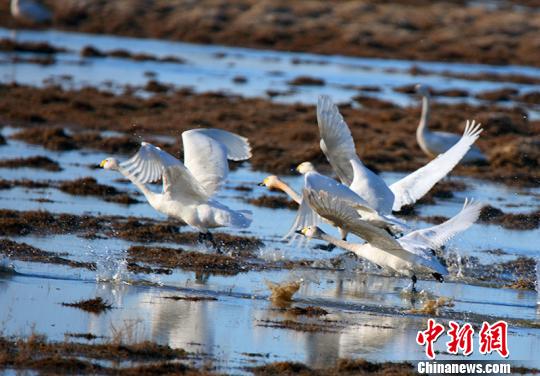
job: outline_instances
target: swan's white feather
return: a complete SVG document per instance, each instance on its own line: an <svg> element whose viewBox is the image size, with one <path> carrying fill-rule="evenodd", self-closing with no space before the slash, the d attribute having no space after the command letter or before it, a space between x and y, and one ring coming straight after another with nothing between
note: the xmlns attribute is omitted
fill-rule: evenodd
<svg viewBox="0 0 540 376"><path fill-rule="evenodd" d="M471 146L478 138L482 131L481 124L476 124L474 120L470 122L467 121L464 133L460 140L451 148L421 168L390 186L395 198L393 205L393 211L399 211L403 206L412 204L425 195L436 183L447 175L460 161L469 150Z"/></svg>

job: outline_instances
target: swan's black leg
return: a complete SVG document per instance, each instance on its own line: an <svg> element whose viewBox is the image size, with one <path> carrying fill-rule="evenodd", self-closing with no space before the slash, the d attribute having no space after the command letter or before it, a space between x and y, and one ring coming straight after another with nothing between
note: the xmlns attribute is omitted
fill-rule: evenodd
<svg viewBox="0 0 540 376"><path fill-rule="evenodd" d="M432 272L433 277L439 282L441 283L444 282L444 277L439 273L435 273L437 272L433 273Z"/></svg>
<svg viewBox="0 0 540 376"><path fill-rule="evenodd" d="M416 292L416 289L415 284L416 286L417 279L416 275L411 276L412 284L411 292Z"/></svg>

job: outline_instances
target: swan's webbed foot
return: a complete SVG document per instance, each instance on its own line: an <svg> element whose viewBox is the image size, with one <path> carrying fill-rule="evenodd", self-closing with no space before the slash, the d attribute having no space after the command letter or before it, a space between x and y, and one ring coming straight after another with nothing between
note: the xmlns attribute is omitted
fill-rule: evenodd
<svg viewBox="0 0 540 376"><path fill-rule="evenodd" d="M438 282L443 283L444 281L444 277L439 273L435 273L437 272L433 273L432 274L432 275Z"/></svg>
<svg viewBox="0 0 540 376"><path fill-rule="evenodd" d="M222 252L219 246L215 240L212 234L213 233L207 232L205 233L199 232L198 238L198 242L205 245L206 241L210 243L212 247L216 252L221 254Z"/></svg>

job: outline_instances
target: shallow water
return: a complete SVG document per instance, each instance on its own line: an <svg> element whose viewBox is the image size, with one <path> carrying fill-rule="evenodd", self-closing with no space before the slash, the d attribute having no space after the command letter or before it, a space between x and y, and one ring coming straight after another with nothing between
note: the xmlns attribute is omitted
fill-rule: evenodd
<svg viewBox="0 0 540 376"><path fill-rule="evenodd" d="M68 258L79 261L97 261L98 272L53 265L0 259L0 265L14 268L17 273L0 273L0 330L7 334L24 335L34 330L46 334L52 339L62 340L66 332L88 332L109 337L118 331L128 333L137 339L149 339L190 351L204 353L215 362L220 370L242 372L242 366L275 360L298 360L313 366L323 366L340 357L364 357L371 360L414 360L423 358L422 349L414 344L415 333L424 327L426 318L407 313L408 309L421 307L427 296L452 298L453 306L441 308L441 318L495 321L498 317L511 320L510 340L511 360L534 360L533 366L540 367L540 361L536 356L540 349L538 296L536 292L501 288L500 281L465 280L454 274L444 284L421 280L417 286L424 291L414 302L406 291L410 280L392 276L373 267L361 268L358 260L346 257L339 250L329 253L314 249L315 240L304 247L282 241L295 215L293 210L254 207L246 199L272 193L256 185L267 175L246 165L230 173L229 183L217 197L231 207L253 210L254 222L246 233L260 238L265 244L257 253L257 258L271 261L297 259L317 260L317 268L253 271L232 276L204 275L175 269L171 275L140 275L127 272L123 262L126 249L135 243L119 239L87 239L76 235L22 236L12 238L49 251L66 253ZM414 98L395 92L392 88L421 81L436 88L465 87L472 93L510 86L525 91L533 89L528 85L452 79L438 75L412 76L408 70L414 65L432 71L518 73L539 76L540 68L508 67L353 58L196 45L173 42L49 31L45 32L24 31L19 33L20 40L45 41L72 51L57 55L58 63L50 66L0 64L0 80L38 85L52 76L70 75L63 85L107 87L107 80L120 90L123 85L143 85L147 82L146 71L155 71L160 82L171 83L178 87L194 86L197 91L221 90L246 96L265 96L266 90L290 91L287 81L301 75L325 78L327 85L320 87L295 87L294 92L273 100L314 103L318 94L329 94L339 101L348 101L358 91L345 88L343 84L381 85L384 91L369 94L404 105L413 104ZM132 185L116 181L120 174L91 168L108 156L101 152L82 150L54 152L8 138L16 130L5 124L1 131L9 145L0 146L0 159L43 155L59 162L63 170L57 173L27 168L0 170L3 179L64 180L92 176L100 183L111 185L143 201ZM165 219L144 202L127 206L103 201L99 198L68 195L54 188L40 189L15 188L0 191L0 209L43 210L58 213L129 216ZM523 256L540 257L538 229L529 231L508 230L494 225L476 224L451 242L447 251L478 258L481 264L489 265ZM459 212L465 198L474 198L512 213L537 211L540 188L516 188L468 178L451 177L466 183L468 188L449 199L438 199L435 205L423 205L416 208L422 216L452 216ZM321 306L331 313L325 318L336 322L325 332L313 333L266 327L264 320L280 321L291 318L271 306L266 281L280 282L293 280L304 281L292 304ZM171 55L187 59L187 64L143 62L111 58L80 59L78 52L87 43L105 51L121 47L131 52L149 52L158 56ZM113 305L113 309L101 315L93 315L60 304L100 296ZM198 302L166 300L164 296L185 294L208 295L219 300ZM399 179L405 174L395 172L381 174L389 184ZM283 177L297 191L302 185L302 177ZM328 260L339 255L343 257L342 266L336 270ZM204 247L163 243L164 246L191 248L206 252ZM232 79L239 75L247 77L247 84L235 84ZM420 221L409 221L415 227L427 227L431 225ZM234 190L238 186L253 187L249 192ZM316 319L298 317L300 321L322 323ZM505 253L501 255L485 252L501 248ZM10 32L0 28L0 39ZM0 61L10 55L0 52ZM53 202L35 201L45 198Z"/></svg>
<svg viewBox="0 0 540 376"><path fill-rule="evenodd" d="M242 366L275 360L298 360L313 366L320 366L339 357L363 357L373 360L409 360L422 358L422 348L412 345L417 331L425 322L424 318L405 313L408 309L421 307L426 296L413 301L403 292L409 287L409 280L392 276L370 267L367 273L357 271L358 260L345 257L344 269L335 270L326 260L341 253L337 250L331 253L313 249L313 241L305 249L281 241L296 212L286 209L275 210L248 205L246 198L272 193L256 185L266 176L245 166L231 172L227 188L217 197L232 207L253 210L254 223L247 233L261 238L265 243L257 256L267 260L300 259L320 260L321 269L307 269L254 271L233 276L202 275L192 272L176 270L170 275L140 275L127 272L122 264L126 249L135 243L119 239L86 239L76 235L22 236L12 238L49 251L65 253L72 260L98 262L98 272L53 265L5 260L18 274L0 275L1 295L0 323L5 334L28 334L32 329L46 334L52 339L62 340L66 332L86 332L110 337L112 332L125 330L139 339L149 339L191 351L205 353L216 361L219 369L240 372ZM467 283L453 275L444 285L431 281L420 281L419 286L429 297L451 297L454 306L441 309L441 317L459 319L470 316L472 320L482 317L489 321L503 318L520 321L520 328L512 327L509 348L522 359L530 359L540 348L540 330L526 327L539 322L536 291L521 291ZM145 202L127 206L103 201L99 198L74 196L53 189L14 189L0 191L0 207L21 210L41 210L79 214L134 216L161 219ZM16 156L45 155L59 162L63 169L60 173L31 169L0 169L4 179L62 180L93 176L101 183L135 194L131 185L114 181L119 177L117 173L89 168L105 157L104 153L88 151L52 152L39 147L8 139L8 145L0 147L0 159ZM519 255L540 256L537 245L538 232L505 230L497 226L477 224L451 242L450 249L464 255L477 256L484 265L511 259ZM313 333L267 327L265 320L280 321L292 318L271 307L266 281L281 281L304 280L293 304L321 306L331 313L324 318L335 321L326 332ZM458 212L466 196L503 207L505 211L529 211L536 208L532 195L540 193L538 189L517 189L473 179L455 178L465 181L469 189L434 205L423 205L418 208L421 214L451 216ZM114 309L98 316L59 304L99 296L112 304ZM164 296L186 294L215 296L217 301L195 302L166 300ZM284 177L294 188L299 189L302 183L301 177ZM382 176L390 183L404 174L387 173ZM508 254L497 256L484 250L502 248ZM240 193L233 188L240 185L252 187L253 191ZM16 130L6 127L3 132L7 138ZM36 202L37 198L47 198L54 202ZM505 203L517 203L519 207L504 207ZM421 222L410 222L419 227L430 226ZM245 353L259 353L263 356L250 356ZM300 317L300 321L319 322ZM271 220L279 215L280 221Z"/></svg>
<svg viewBox="0 0 540 376"><path fill-rule="evenodd" d="M268 90L280 93L272 100L289 103L296 102L315 104L320 93L331 95L336 102L347 102L360 92L349 85L376 86L381 87L381 92L363 92L363 95L373 96L402 105L415 105L419 102L415 97L394 91L394 88L421 82L436 89L464 88L469 91L471 97L463 98L437 97L439 101L481 103L474 95L480 92L498 89L505 87L518 89L522 93L536 90L536 86L504 82L477 81L446 77L441 72L473 74L478 73L518 74L540 77L540 68L517 66L495 66L475 64L415 61L318 55L314 54L283 52L211 45L201 45L169 41L55 31L19 31L17 37L18 41L36 41L47 42L55 46L65 48L69 52L56 54L56 64L44 66L28 63L11 64L7 62L12 54L0 52L1 69L0 80L4 82L16 81L24 84L37 85L56 77L55 82L67 87L97 86L105 89L122 90L126 85L143 86L148 82L147 72L155 72L157 81L179 87L192 87L196 92L219 91L250 97L267 97ZM102 58L81 58L79 52L88 44L102 51L109 51L120 48L133 53L149 53L158 57L172 56L186 60L186 64L133 60L110 57ZM300 75L324 79L326 84L322 86L292 86L287 83ZM520 103L521 107L528 110L531 118L539 117L540 106ZM414 67L429 71L429 75L414 75L409 71ZM0 38L10 38L10 30L0 28ZM233 82L235 77L244 77L247 81L241 84ZM36 54L17 54L26 58ZM498 103L511 106L512 101Z"/></svg>

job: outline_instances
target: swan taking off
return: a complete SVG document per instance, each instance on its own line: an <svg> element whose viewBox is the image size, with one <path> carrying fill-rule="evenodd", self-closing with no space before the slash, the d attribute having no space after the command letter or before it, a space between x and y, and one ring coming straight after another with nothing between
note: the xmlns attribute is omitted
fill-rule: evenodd
<svg viewBox="0 0 540 376"><path fill-rule="evenodd" d="M247 228L251 223L251 213L247 211L235 211L211 198L224 183L229 171L228 160L240 161L251 158L251 148L247 139L226 131L215 129L194 129L182 133L184 156L184 163L159 148L145 142L141 142L141 147L135 155L126 161L119 163L113 158L104 159L99 165L105 169L117 170L132 182L145 196L149 203L155 210L173 218L180 219L199 231L199 241L209 240L215 248L217 248L209 229L223 227ZM157 181L162 178L162 193L154 193L145 184Z"/></svg>
<svg viewBox="0 0 540 376"><path fill-rule="evenodd" d="M415 87L418 94L422 95L422 107L421 118L416 133L417 142L425 154L432 158L444 153L448 150L460 140L459 136L452 133L437 131L430 131L428 127L430 112L430 96L429 89L423 85L419 84ZM486 156L481 152L479 148L473 145L462 159L462 163L486 162L487 160Z"/></svg>
<svg viewBox="0 0 540 376"><path fill-rule="evenodd" d="M317 117L320 136L320 147L341 182L367 201L370 207L382 214L389 214L393 211L399 211L403 206L413 204L427 193L434 185L448 174L470 150L471 146L478 138L482 130L479 124L467 121L464 133L461 138L457 137L445 152L421 168L389 186L380 177L365 166L357 155L354 141L350 130L336 106L328 95L319 96L317 108Z"/></svg>
<svg viewBox="0 0 540 376"><path fill-rule="evenodd" d="M317 224L319 216L334 226L338 227L342 233L342 238L344 239L348 230L346 223L337 220L333 216L327 215L317 204L317 200L313 197L330 197L349 202L354 210L362 221L366 226L375 227L377 232L384 232L390 237L394 234L401 233L406 230L406 225L397 220L378 213L375 209L371 208L365 200L345 185L333 179L318 173L310 162L303 162L297 167L297 171L304 175L304 185L302 199L296 217L287 237L291 236L298 230L307 226Z"/></svg>
<svg viewBox="0 0 540 376"><path fill-rule="evenodd" d="M14 18L21 21L36 24L46 23L52 21L52 15L49 9L42 4L34 0L11 0L10 7L11 13Z"/></svg>
<svg viewBox="0 0 540 376"><path fill-rule="evenodd" d="M457 215L439 225L414 231L397 240L379 231L372 231L371 227L367 226L356 213L352 204L338 198L324 195L316 198L317 204L324 215L334 217L337 223L347 224L347 229L365 239L368 243L362 244L355 244L332 237L315 226L308 226L297 232L308 238L318 238L354 253L358 256L393 272L410 277L412 281L412 287L414 291L417 278L417 274L431 274L438 282L443 282L443 277L449 273L446 268L437 258L434 250L440 248L454 236L470 227L478 218L482 205L476 202L466 200L462 209Z"/></svg>

